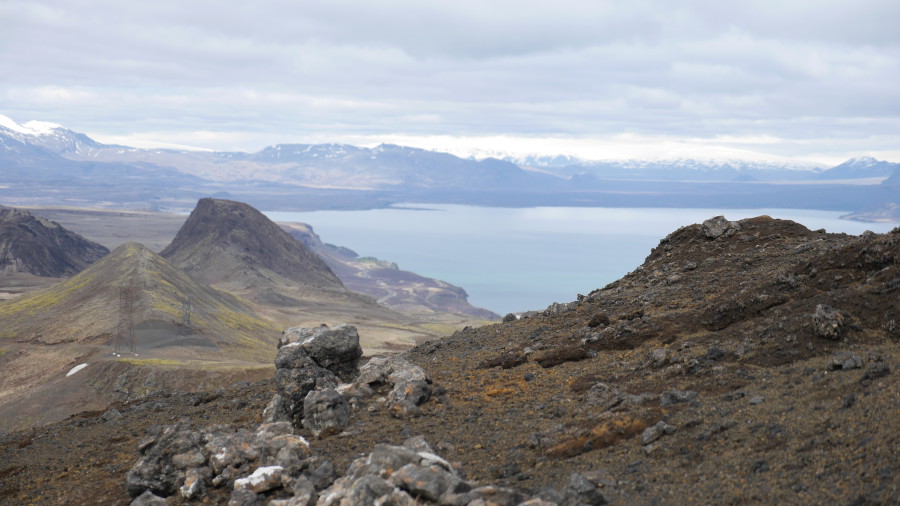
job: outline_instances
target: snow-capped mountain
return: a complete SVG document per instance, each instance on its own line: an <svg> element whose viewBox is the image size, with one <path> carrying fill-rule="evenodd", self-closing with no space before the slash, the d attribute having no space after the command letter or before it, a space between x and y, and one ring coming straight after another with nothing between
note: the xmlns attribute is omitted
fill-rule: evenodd
<svg viewBox="0 0 900 506"><path fill-rule="evenodd" d="M42 147L58 154L73 153L84 153L99 149L102 145L94 141L84 134L66 129L60 125L53 123L38 121L29 121L23 124L19 124L7 116L0 115L0 131L12 138L36 146Z"/></svg>
<svg viewBox="0 0 900 506"><path fill-rule="evenodd" d="M878 160L869 156L862 156L864 157L853 158L839 165L824 171L817 176L822 179L852 179L886 177L890 176L900 167L900 163L894 163Z"/></svg>
<svg viewBox="0 0 900 506"><path fill-rule="evenodd" d="M778 157L719 158L715 157L587 160L575 157L558 155L559 156L521 156L504 158L520 165L543 169L566 176L587 176L603 179L683 180L754 181L791 181L811 178L823 170L819 164Z"/></svg>
<svg viewBox="0 0 900 506"><path fill-rule="evenodd" d="M83 200L119 202L177 202L170 206L192 205L194 197L214 195L239 198L254 205L274 206L277 198L285 209L314 205L320 208L382 206L394 202L440 202L508 206L565 205L686 207L691 206L798 207L852 210L867 202L895 202L896 196L876 181L894 172L900 165L861 157L827 170L815 164L782 157L724 149L699 158L677 149L643 159L587 160L567 155L540 154L519 156L494 152L462 157L444 152L387 144L369 148L342 144L277 144L253 153L193 151L178 149L142 149L98 143L87 136L52 123L38 122L19 123L0 115L0 194L21 196L43 191L44 199L55 200L60 193L80 194ZM853 188L846 188L843 179L859 179Z"/></svg>

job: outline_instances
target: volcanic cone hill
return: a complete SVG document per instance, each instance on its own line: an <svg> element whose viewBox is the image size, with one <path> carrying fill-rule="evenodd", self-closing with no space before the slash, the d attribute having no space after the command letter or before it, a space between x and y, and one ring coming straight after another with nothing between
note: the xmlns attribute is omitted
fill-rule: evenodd
<svg viewBox="0 0 900 506"><path fill-rule="evenodd" d="M266 347L278 337L272 324L253 316L250 306L231 295L214 289L195 280L172 266L163 258L137 243L127 243L79 274L50 287L0 304L0 316L4 323L0 336L20 342L47 344L71 343L90 344L112 344L123 317L135 328L137 348L151 348L166 344L178 345L176 337L190 335L205 346L237 348L259 360L264 360L272 353ZM184 328L184 313L189 303L191 313L189 326ZM156 342L161 338L171 337L174 341Z"/></svg>
<svg viewBox="0 0 900 506"><path fill-rule="evenodd" d="M226 200L205 198L200 200L170 245L161 252L162 256L195 278L210 284L224 283L251 286L270 284L273 278L280 277L304 285L321 288L344 288L340 281L323 261L301 243L297 241L257 210L247 204Z"/></svg>
<svg viewBox="0 0 900 506"><path fill-rule="evenodd" d="M127 243L80 273L51 286L0 303L0 370L0 429L43 423L139 393L170 388L201 389L218 383L207 375L243 378L248 370L268 369L281 328L254 315L249 303L198 282L169 264L166 260L137 243ZM92 364L89 371L71 380L64 375L79 363ZM148 379L157 365L170 369L165 376Z"/></svg>
<svg viewBox="0 0 900 506"><path fill-rule="evenodd" d="M373 297L348 290L322 259L303 244L251 206L238 202L209 198L201 199L170 245L160 253L174 265L217 288L255 302L258 314L286 327L327 323L351 323L363 329L363 346L369 352L405 348L457 328L459 316L451 314L437 314L428 322L417 316L407 315L378 304Z"/></svg>
<svg viewBox="0 0 900 506"><path fill-rule="evenodd" d="M0 208L0 275L31 274L44 277L66 277L77 273L109 253L108 249L77 234L72 232L52 221L32 216L28 211L11 208Z"/></svg>

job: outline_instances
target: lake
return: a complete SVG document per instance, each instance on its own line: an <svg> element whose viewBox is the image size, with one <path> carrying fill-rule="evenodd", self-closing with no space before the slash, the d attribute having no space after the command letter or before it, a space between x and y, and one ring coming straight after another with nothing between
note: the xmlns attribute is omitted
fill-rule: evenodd
<svg viewBox="0 0 900 506"><path fill-rule="evenodd" d="M264 212L273 221L308 223L325 242L351 248L359 254L395 262L403 269L448 282L466 289L471 304L502 314L544 308L554 302L568 302L616 280L640 265L662 238L682 226L700 222L718 214L734 220L766 214L776 218L792 220L811 228L857 235L867 230L882 233L893 229L897 224L865 223L839 219L840 212L786 209L700 209L548 207L526 208L504 208L434 204L407 204L390 208L360 211Z"/></svg>

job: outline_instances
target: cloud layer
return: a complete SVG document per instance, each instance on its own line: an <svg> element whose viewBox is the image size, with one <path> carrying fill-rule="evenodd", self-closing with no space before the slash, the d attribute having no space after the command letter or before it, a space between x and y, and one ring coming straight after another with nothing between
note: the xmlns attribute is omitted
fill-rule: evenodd
<svg viewBox="0 0 900 506"><path fill-rule="evenodd" d="M613 145L625 135L651 146L660 142L721 145L791 156L841 157L850 154L900 152L900 5L894 0L844 2L780 1L712 2L524 0L387 1L310 1L266 0L236 4L207 1L7 0L0 5L0 112L20 121L43 119L96 135L195 144L210 148L255 150L274 142L370 140L400 136L409 139L555 139L584 146Z"/></svg>

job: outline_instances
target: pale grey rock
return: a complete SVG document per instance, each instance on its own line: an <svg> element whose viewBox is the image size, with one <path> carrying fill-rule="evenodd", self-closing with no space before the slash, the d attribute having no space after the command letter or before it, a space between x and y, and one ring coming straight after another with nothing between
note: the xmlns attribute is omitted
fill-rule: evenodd
<svg viewBox="0 0 900 506"><path fill-rule="evenodd" d="M654 442L664 435L672 435L675 431L675 427L663 421L661 421L654 425L655 426L648 427L643 431L640 441L641 445L648 445Z"/></svg>
<svg viewBox="0 0 900 506"><path fill-rule="evenodd" d="M696 391L682 390L673 390L668 392L663 393L660 398L660 406L667 406L675 404L690 402L695 399L698 395Z"/></svg>
<svg viewBox="0 0 900 506"><path fill-rule="evenodd" d="M838 370L850 370L860 368L864 365L864 360L857 355L851 352L839 352L831 358L831 369Z"/></svg>
<svg viewBox="0 0 900 506"><path fill-rule="evenodd" d="M154 494L149 490L147 490L130 502L130 506L166 506L167 504L165 499Z"/></svg>
<svg viewBox="0 0 900 506"><path fill-rule="evenodd" d="M703 222L701 228L705 236L710 239L716 239L720 237L729 237L742 228L738 222L730 221L722 216L716 216Z"/></svg>
<svg viewBox="0 0 900 506"><path fill-rule="evenodd" d="M607 504L607 500L597 483L593 482L585 476L579 473L572 473L569 478L563 491L569 504L586 505L595 506Z"/></svg>
<svg viewBox="0 0 900 506"><path fill-rule="evenodd" d="M283 467L279 466L258 467L251 475L235 480L234 485L234 490L243 489L249 490L257 494L261 494L282 486Z"/></svg>

